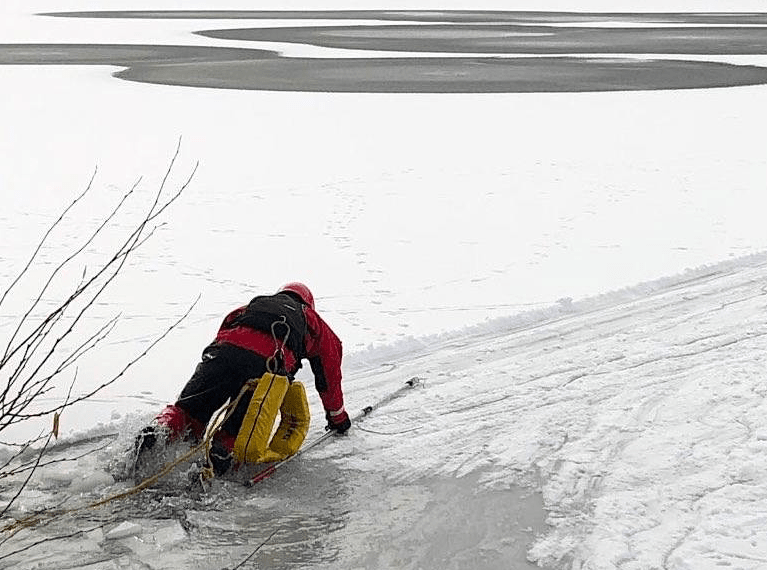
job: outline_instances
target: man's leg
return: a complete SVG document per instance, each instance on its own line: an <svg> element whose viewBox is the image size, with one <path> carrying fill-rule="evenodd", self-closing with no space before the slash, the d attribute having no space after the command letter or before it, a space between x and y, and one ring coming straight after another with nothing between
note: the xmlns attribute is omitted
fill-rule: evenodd
<svg viewBox="0 0 767 570"><path fill-rule="evenodd" d="M232 374L227 363L226 352L216 345L210 345L203 351L202 360L197 366L192 376L185 386L175 404L167 406L155 419L151 425L143 429L136 440L136 450L138 455L152 448L160 437L170 441L189 436L194 440L201 440L207 424L214 412L224 404L229 396L226 385Z"/></svg>
<svg viewBox="0 0 767 570"><path fill-rule="evenodd" d="M260 378L266 370L265 358L248 350L230 345L220 345L217 357L225 366L226 370L218 379L217 388L223 395L219 404L210 412L210 416L227 401L234 402L240 394L244 385L250 380ZM220 474L228 470L232 462L232 453L237 436L253 395L253 390L243 393L237 406L228 412L228 416L217 431L212 442L210 456L215 472ZM196 403L193 398L192 404Z"/></svg>

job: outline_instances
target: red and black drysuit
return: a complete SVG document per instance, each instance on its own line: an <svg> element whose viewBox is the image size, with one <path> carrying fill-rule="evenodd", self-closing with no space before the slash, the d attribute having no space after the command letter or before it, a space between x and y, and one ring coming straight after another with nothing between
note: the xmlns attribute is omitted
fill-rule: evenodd
<svg viewBox="0 0 767 570"><path fill-rule="evenodd" d="M233 311L226 316L213 342L204 349L202 359L174 405L167 408L158 417L159 423L167 426L177 434L189 429L192 435L199 438L212 415L229 399L234 400L248 380L261 377L267 370L267 360L275 354L276 343L284 340L286 328L280 321L287 323L289 331L284 349L284 370L291 379L301 366L303 357L309 361L330 428L345 431L349 425L348 415L345 411L341 382L342 344L337 336L317 313L290 292L284 292L273 295L256 297L248 304ZM230 452L249 405L252 392L245 394L216 437Z"/></svg>

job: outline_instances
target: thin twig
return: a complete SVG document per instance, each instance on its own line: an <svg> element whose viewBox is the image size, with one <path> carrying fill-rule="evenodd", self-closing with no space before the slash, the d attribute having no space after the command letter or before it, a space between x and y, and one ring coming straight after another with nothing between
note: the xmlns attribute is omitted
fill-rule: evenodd
<svg viewBox="0 0 767 570"><path fill-rule="evenodd" d="M105 283L94 295L77 316L74 325L84 313L96 300L121 270L129 255L145 243L148 236L142 236L147 225L159 216L172 204L176 201L191 182L199 166L197 162L186 180L174 194L158 207L166 183L180 150L180 138L179 143L163 178L161 185L149 210L140 224L128 237L118 249L116 254L108 261L89 279L79 286L61 306L55 310L31 333L18 345L13 349L11 345L23 323L31 312L32 308L25 314L14 333L3 357L0 361L0 368L23 346L38 333L47 320L62 312L108 270L114 263L118 264L113 274L108 277ZM81 247L71 255L55 269L35 301L33 307L37 305L56 274L90 244L122 207L129 196L134 192L140 179L134 185L123 197L107 218L86 241ZM71 332L71 328L62 335L66 336ZM150 235L155 231L151 229Z"/></svg>
<svg viewBox="0 0 767 570"><path fill-rule="evenodd" d="M45 444L38 454L35 466L30 471L26 479L19 487L13 497L8 502L0 514L1 519L10 508L12 504L16 501L28 484L40 463L53 435L51 432L48 437Z"/></svg>
<svg viewBox="0 0 767 570"><path fill-rule="evenodd" d="M82 534L86 534L105 527L109 523L103 523L99 525L88 529L79 530L66 535L63 535L51 537L47 537L24 547L4 555L0 556L0 560L2 560L31 549L41 544L43 544L53 540L61 540L71 538Z"/></svg>
<svg viewBox="0 0 767 570"><path fill-rule="evenodd" d="M12 344L21 328L28 318L34 309L41 301L45 293L57 274L66 266L89 246L123 207L128 198L134 193L138 185L137 181L122 197L112 211L106 218L86 240L82 245L61 262L52 272L47 279L44 285L29 309L22 317L9 341L2 359L0 359L0 365L4 364L13 355ZM41 324L23 341L18 346L22 346L27 343L29 338L36 334L42 324ZM65 305L55 310L48 318L50 318L67 306ZM81 286L76 290L85 290L81 282ZM56 223L60 222L64 215L63 214ZM80 198L79 196L72 204L76 203ZM88 188L92 185L93 180L92 178ZM65 209L65 213L72 207Z"/></svg>
<svg viewBox="0 0 767 570"><path fill-rule="evenodd" d="M111 442L107 442L100 447L94 448L75 456L55 459L36 465L31 465L31 462L20 466L15 470L4 472L0 472L0 479L18 474L26 471L30 469L41 468L57 463L62 463L76 461L82 458L107 448L113 443ZM48 450L50 451L51 447L49 446Z"/></svg>
<svg viewBox="0 0 767 570"><path fill-rule="evenodd" d="M85 394L77 397L68 404L70 406L87 399L119 380L128 370L147 355L151 349L166 337L182 323L189 315L202 297L199 295L190 306L183 315L182 315L148 346L145 350L132 360L125 365L122 370L111 379ZM63 407L59 409L63 410Z"/></svg>
<svg viewBox="0 0 767 570"><path fill-rule="evenodd" d="M132 488L86 505L64 510L51 509L40 513L36 513L14 521L0 528L0 532L8 532L15 533L19 529L38 525L44 522L48 522L63 515L97 507L131 496L149 487L170 473L180 464L190 459L203 450L206 455L206 459L210 464L210 459L207 455L210 444L217 431L235 410L240 400L251 388L250 384L246 383L236 398L220 410L212 423L216 428L208 431L203 440L184 454L165 466L160 471ZM218 420L223 414L224 418L219 422Z"/></svg>
<svg viewBox="0 0 767 570"><path fill-rule="evenodd" d="M128 237L118 249L116 254L99 269L93 276L76 288L66 301L49 315L25 340L14 348L8 348L0 364L0 368L23 346L27 347L20 366L8 382L0 400L11 412L7 414L11 421L0 424L0 431L9 425L19 422L21 412L35 399L40 396L47 382L62 369L57 370L47 378L39 379L30 384L53 355L61 342L70 335L80 320L117 276L127 260L128 256L144 243L154 232L155 228L150 229L147 236L142 235L148 223L156 218L178 198L191 181L200 163L196 164L191 174L177 192L161 204L160 199L166 182L178 155L180 144L177 148L150 209L140 224ZM10 404L6 406L5 401L9 390L40 344L38 340L46 339L50 329L44 327L51 325L52 321L59 318L75 299L92 286L113 264L117 264L103 283L80 310L66 330L55 340L46 354L17 391ZM49 279L49 282L59 269L90 243L106 224L105 221L78 251L57 268ZM121 207L125 200L135 189L135 184L109 216L110 220ZM26 393L29 397L21 399ZM45 414L34 414L33 417ZM105 383L100 389L110 383ZM36 340L35 335L40 335ZM47 283L43 290L47 289Z"/></svg>
<svg viewBox="0 0 767 570"><path fill-rule="evenodd" d="M54 433L52 431L48 436L44 445L38 455L34 466L30 469L29 474L17 491L17 492L8 502L2 512L0 512L0 520L10 508L12 504L16 501L28 484L31 478L39 466ZM72 390L76 381L77 374L75 374L67 393L63 407L66 407L68 401L71 396Z"/></svg>
<svg viewBox="0 0 767 570"><path fill-rule="evenodd" d="M118 214L123 212L128 201L136 192L141 182L141 177L123 194L101 222L45 277L40 289L16 324L9 340L0 350L0 372L11 372L4 380L0 389L0 432L7 427L30 419L61 413L73 405L88 399L118 380L188 316L199 299L143 351L106 382L76 397L72 396L77 377L77 370L63 402L42 410L37 404L43 396L56 388L55 380L72 367L85 355L101 344L113 331L120 316L113 317L82 341L73 343L74 347L65 349L63 343L73 335L107 289L122 271L130 256L146 243L163 224L158 219L181 195L191 182L199 165L195 165L190 175L176 192L166 197L165 188L180 152L180 137L175 152L148 209L133 227L120 236L123 231L118 230L118 244L90 275L85 267L81 276L52 310L46 313L36 309L47 302L45 296L64 269L70 266L109 229L115 228ZM72 459L66 458L44 462L43 458L50 450L53 433L48 433L46 437L39 437L24 443L0 469L0 479L28 471L26 479L0 513L0 518L6 514L30 482L32 476L41 466ZM97 169L84 191L72 200L48 229L20 272L0 296L0 306L29 272L43 248L55 231L93 187ZM48 509L43 516L30 516L10 526L16 529L54 518L59 511ZM22 463L33 443L44 440L43 448L35 449L34 460ZM58 416L54 415L54 431ZM33 403L38 411L32 412Z"/></svg>
<svg viewBox="0 0 767 570"><path fill-rule="evenodd" d="M35 378L36 374L33 374L23 385L23 389L19 389L17 393L17 397L27 392L31 392L34 387L39 384L41 389L48 385L49 381L73 365L85 354L96 347L98 343L105 339L116 326L119 316L115 316L97 331L72 351L68 356L64 357L55 370L42 378L35 379L33 383L29 385L29 381ZM17 418L23 418L44 416L59 410L59 407L43 412L39 412L35 414L25 414L21 413L28 405L24 405L19 404L9 406L17 412L8 415ZM30 396L28 404L39 397L39 393L35 393ZM4 425L0 420L0 431L2 431Z"/></svg>
<svg viewBox="0 0 767 570"><path fill-rule="evenodd" d="M232 570L236 570L243 567L260 549L268 543L279 530L280 529L276 529L260 544L257 546L253 552L236 566L233 567Z"/></svg>
<svg viewBox="0 0 767 570"><path fill-rule="evenodd" d="M48 229L27 262L25 266L8 287L0 298L0 307L8 295L15 286L23 277L27 272L36 258L39 252L52 232L65 217L68 213L91 189L99 167L96 167L87 186L84 191L71 202L65 209L58 218Z"/></svg>

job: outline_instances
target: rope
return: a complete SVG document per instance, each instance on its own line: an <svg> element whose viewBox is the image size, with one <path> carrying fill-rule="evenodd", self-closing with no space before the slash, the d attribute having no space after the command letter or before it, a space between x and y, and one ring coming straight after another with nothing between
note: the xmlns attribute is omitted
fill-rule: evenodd
<svg viewBox="0 0 767 570"><path fill-rule="evenodd" d="M204 450L206 463L201 474L204 481L214 477L213 465L210 456L211 442L223 423L229 418L246 392L254 388L260 379L250 379L244 384L236 398L226 406L220 409L213 420L208 423L209 427L202 441L186 453L167 465L159 472L127 490L88 504L67 509L42 511L14 521L1 528L0 532L11 532L11 536L22 529L33 527L44 521L49 521L76 512L98 507L137 494L167 475L177 466ZM290 328L284 316L281 321L275 321L272 325L272 334L275 341L275 352L267 361L267 371L276 375L275 369L270 369L270 365L279 364L284 367L284 349L290 333ZM270 466L257 474L249 481L250 486L272 474L277 468L326 440L333 432L327 432L294 454ZM365 407L354 419L355 423L375 409L395 398L404 388L400 388L373 405ZM276 333L275 326L285 324L287 331L281 342ZM421 381L415 376L406 382L406 387L413 387Z"/></svg>
<svg viewBox="0 0 767 570"><path fill-rule="evenodd" d="M219 429L221 424L227 420L245 393L257 384L258 379L252 379L244 384L235 400L220 410L213 421L208 424L216 427L208 430L203 440L184 455L167 465L159 472L127 490L89 504L67 509L43 511L14 521L3 527L0 532L11 532L11 536L22 529L32 527L44 521L49 521L62 516L92 508L96 508L141 492L171 472L176 466L192 457L205 448L207 466L203 469L202 478L212 478L212 463L210 459L210 443ZM268 467L255 475L247 484L252 485L274 473L276 468L286 463L328 439L333 432L327 432L294 454ZM366 407L352 420L356 423L375 410L398 396L404 389L418 385L422 379L414 377L405 382L405 386L389 394L373 405ZM220 424L218 421L222 415L225 415Z"/></svg>
<svg viewBox="0 0 767 570"><path fill-rule="evenodd" d="M236 398L225 407L220 409L213 420L207 423L209 427L202 441L186 453L167 465L157 473L131 488L127 490L83 506L60 510L52 510L44 511L16 520L2 528L0 532L10 532L14 534L24 528L32 527L46 520L51 520L69 514L92 508L96 508L107 504L136 494L142 491L170 473L175 467L193 457L199 452L204 450L205 460L206 465L202 468L201 476L204 482L215 477L213 465L210 455L212 441L221 426L231 415L246 392L255 388L260 379L250 379L244 384ZM275 376L285 367L284 352L291 330L284 315L281 319L273 322L271 326L271 331L275 344L275 351L266 361L266 370ZM277 328L284 324L286 331L282 338L278 337Z"/></svg>
<svg viewBox="0 0 767 570"><path fill-rule="evenodd" d="M68 514L102 506L107 504L139 493L170 473L175 467L191 458L201 451L205 450L206 465L203 469L202 475L206 480L213 477L213 470L210 455L210 443L220 428L220 425L228 419L245 393L254 387L259 379L252 379L245 383L236 399L218 411L214 420L208 425L214 425L214 429L209 429L202 441L183 455L167 465L160 471L127 490L88 504L66 509L42 511L14 521L3 527L0 532L13 532L11 536L22 529L32 527L44 521L52 520ZM219 418L224 416L219 424Z"/></svg>

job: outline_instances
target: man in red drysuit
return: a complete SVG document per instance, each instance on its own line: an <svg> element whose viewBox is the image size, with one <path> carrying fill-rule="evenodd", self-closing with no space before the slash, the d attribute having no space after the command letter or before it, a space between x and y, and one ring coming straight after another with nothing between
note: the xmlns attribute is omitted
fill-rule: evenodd
<svg viewBox="0 0 767 570"><path fill-rule="evenodd" d="M257 296L246 305L232 311L225 318L214 341L204 349L201 360L175 403L166 407L157 417L154 424L143 429L136 442L137 457L154 446L161 432L170 440L180 437L200 440L208 423L215 412L229 400L234 401L247 381L260 378L266 371L284 373L291 381L305 357L309 362L326 415L327 428L343 435L352 424L345 409L341 381L342 344L336 335L315 310L313 295L305 284L290 282L273 295ZM216 472L225 472L231 464L231 452L253 392L247 392L215 435L210 456Z"/></svg>

